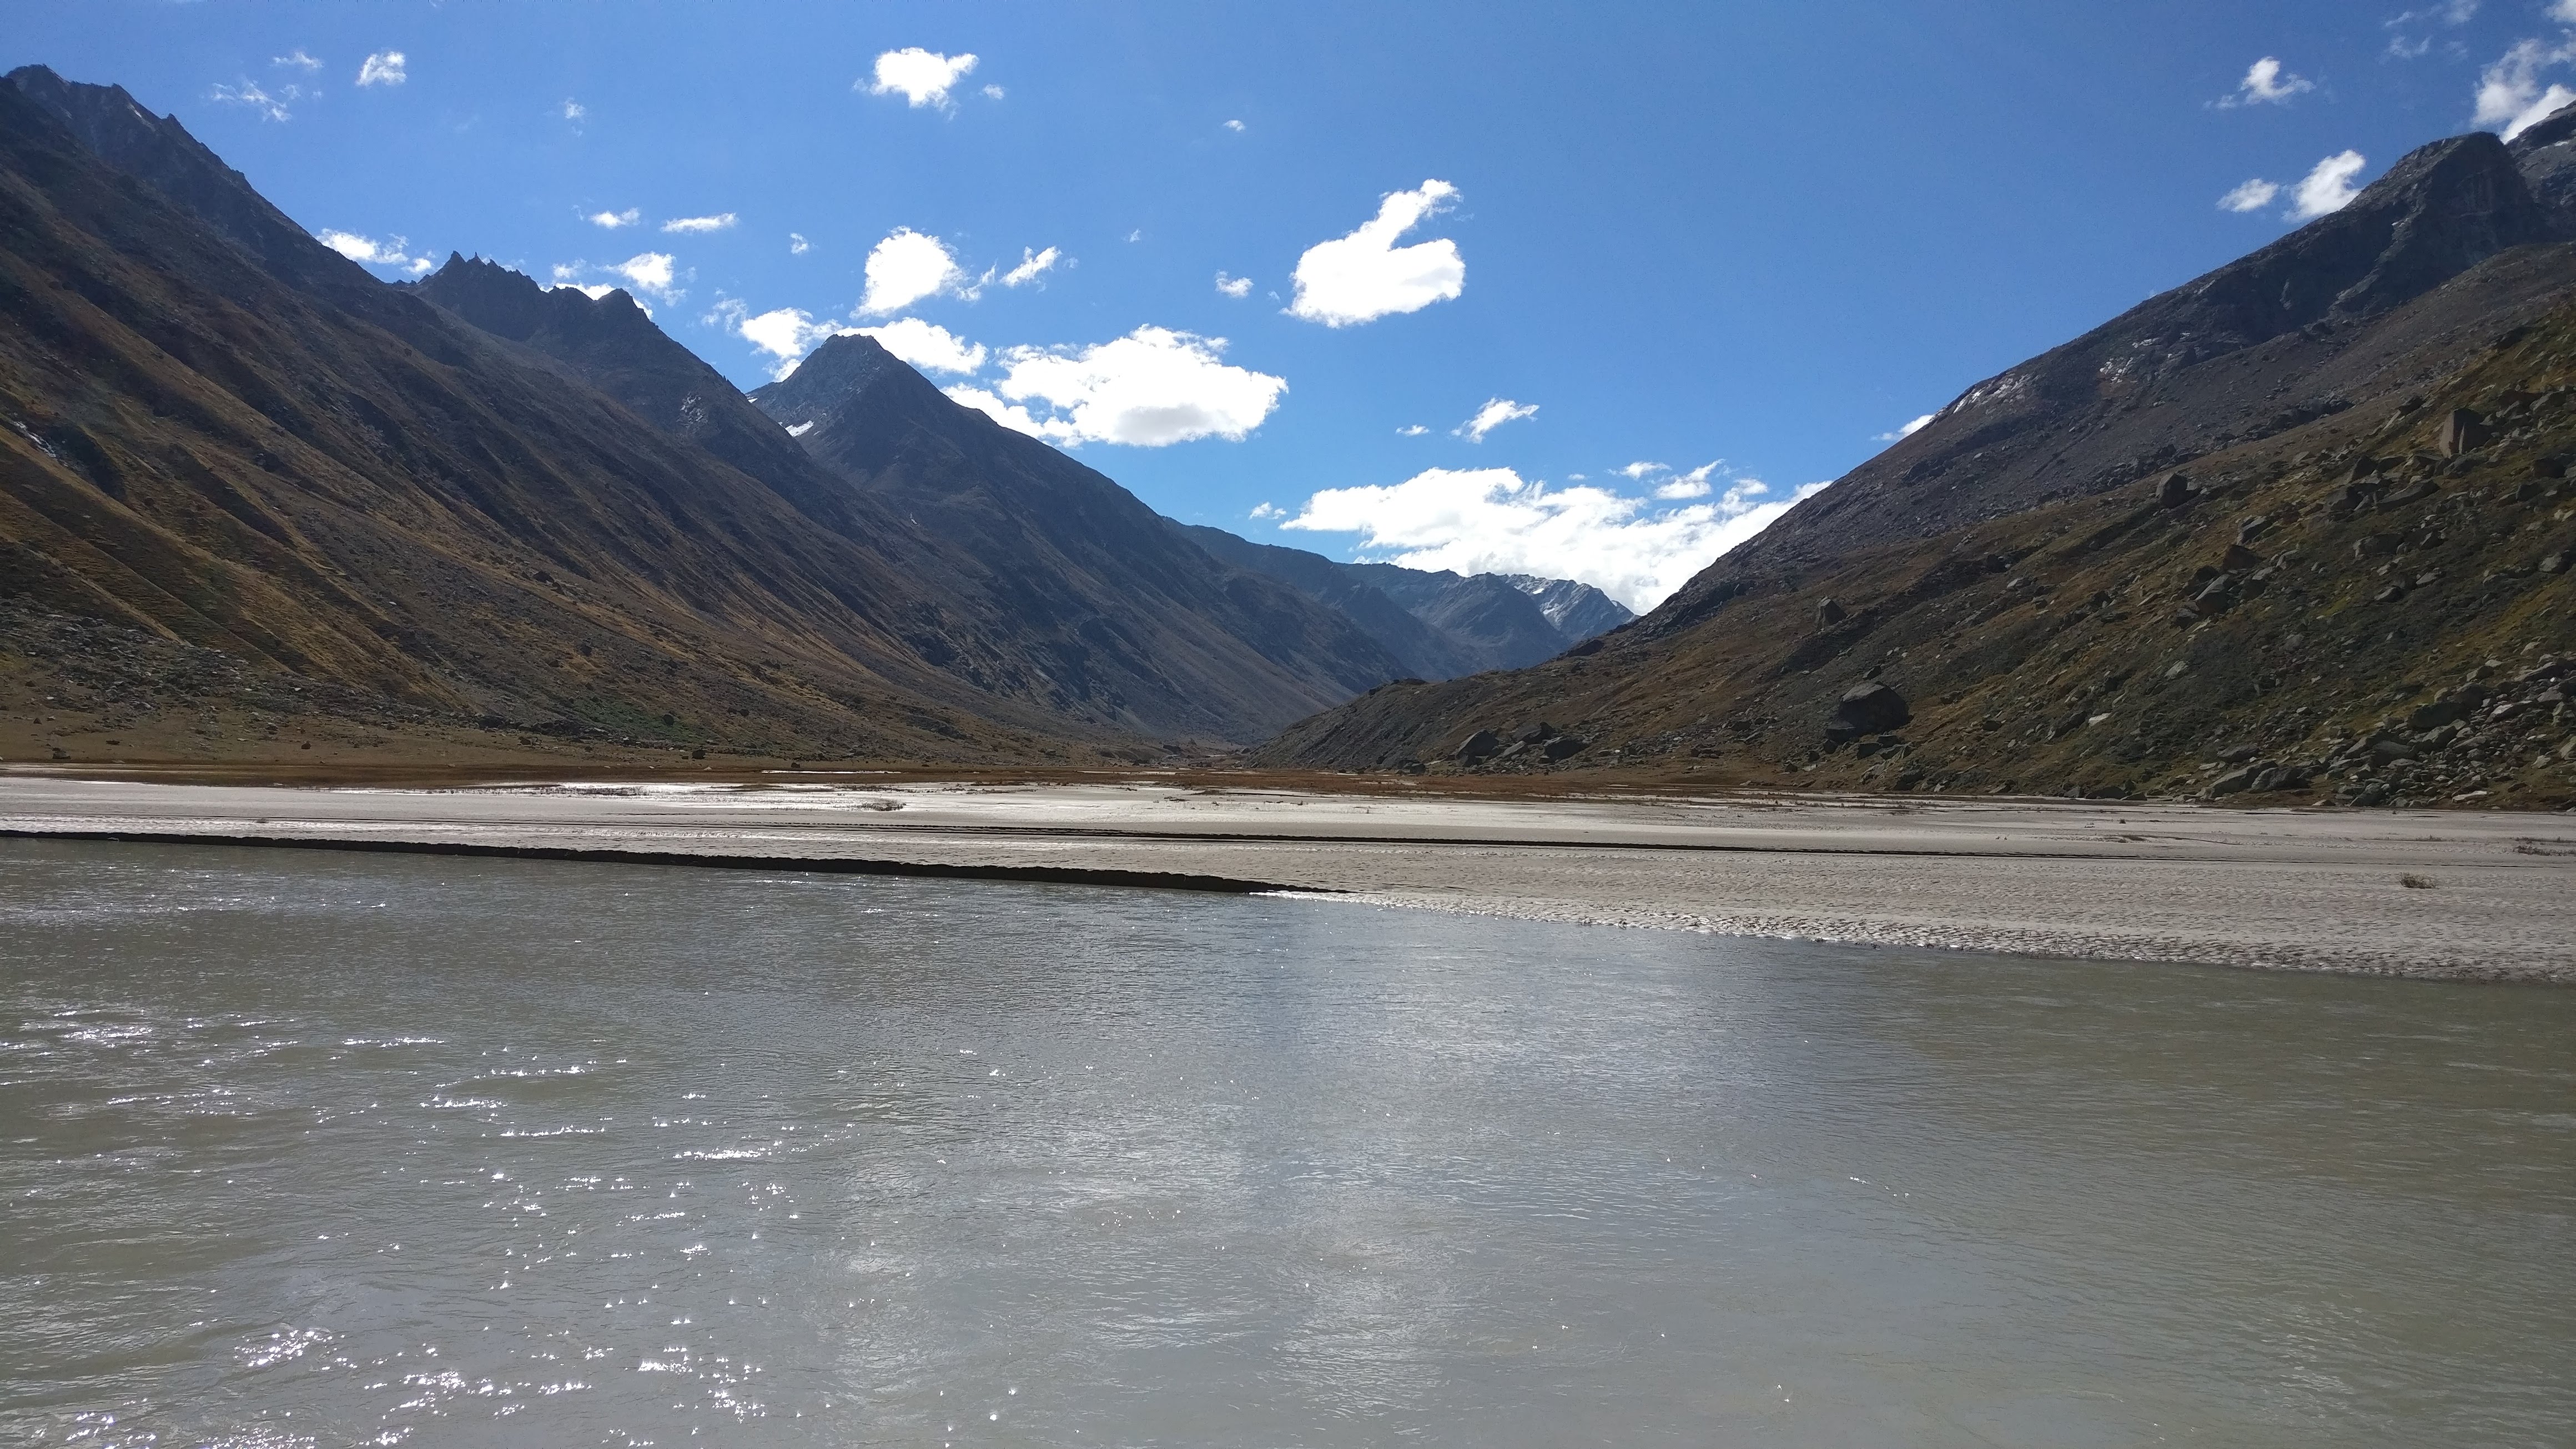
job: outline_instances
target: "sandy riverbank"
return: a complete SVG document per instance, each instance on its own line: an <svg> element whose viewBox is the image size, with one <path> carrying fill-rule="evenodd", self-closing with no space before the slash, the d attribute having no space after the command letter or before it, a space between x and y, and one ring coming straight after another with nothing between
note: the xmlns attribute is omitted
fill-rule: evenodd
<svg viewBox="0 0 2576 1449"><path fill-rule="evenodd" d="M1154 780L1048 785L899 784L805 776L781 784L601 783L420 789L168 785L16 775L0 777L0 830L21 834L126 835L741 860L1136 884L1323 892L1357 903L1588 923L2091 957L2462 979L2576 982L2576 817L2493 813L2235 811L2166 806L1768 797L1503 800L1195 788Z"/></svg>

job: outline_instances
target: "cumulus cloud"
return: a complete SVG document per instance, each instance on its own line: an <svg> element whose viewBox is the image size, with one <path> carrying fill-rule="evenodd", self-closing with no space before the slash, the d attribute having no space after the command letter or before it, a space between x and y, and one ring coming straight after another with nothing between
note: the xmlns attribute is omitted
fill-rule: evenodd
<svg viewBox="0 0 2576 1449"><path fill-rule="evenodd" d="M622 212L605 210L590 214L587 218L592 224L607 229L636 225L640 220L640 209L630 208Z"/></svg>
<svg viewBox="0 0 2576 1449"><path fill-rule="evenodd" d="M1712 461L1686 473L1677 473L1668 465L1659 462L1637 461L1612 471L1635 482L1663 478L1652 490L1652 497L1663 502L1705 497L1714 490L1710 476L1723 466L1722 461ZM1572 480L1581 481L1586 475L1578 473L1569 475Z"/></svg>
<svg viewBox="0 0 2576 1449"><path fill-rule="evenodd" d="M303 70L309 73L320 69L323 63L300 47L285 55L272 58L272 65L280 67L290 67Z"/></svg>
<svg viewBox="0 0 2576 1449"><path fill-rule="evenodd" d="M976 68L978 57L970 53L950 56L915 47L881 53L874 62L873 80L857 83L874 95L903 95L911 108L934 107L945 109L951 108L950 92L957 82Z"/></svg>
<svg viewBox="0 0 2576 1449"><path fill-rule="evenodd" d="M327 229L315 234L318 241L347 259L367 265L389 267L416 275L426 274L436 265L429 257L409 255L407 239L398 236L382 242L348 231Z"/></svg>
<svg viewBox="0 0 2576 1449"><path fill-rule="evenodd" d="M587 115L587 108L575 100L567 97L561 104L560 113L564 120L574 122L582 121Z"/></svg>
<svg viewBox="0 0 2576 1449"><path fill-rule="evenodd" d="M1017 288L1032 282L1057 265L1060 259L1059 249L1052 246L1034 252L1024 247L1023 261L1000 277L1001 284L1007 288Z"/></svg>
<svg viewBox="0 0 2576 1449"><path fill-rule="evenodd" d="M1232 132L1240 133L1246 130L1245 123L1239 119L1229 119L1223 123L1224 128ZM2576 0L2568 0L2568 3L2576 3Z"/></svg>
<svg viewBox="0 0 2576 1449"><path fill-rule="evenodd" d="M1287 517L1287 511L1268 501L1263 501L1255 506L1247 516L1253 519L1262 520Z"/></svg>
<svg viewBox="0 0 2576 1449"><path fill-rule="evenodd" d="M2271 204L2281 190L2279 184L2260 178L2253 178L2242 183L2222 196L2217 204L2220 209L2239 214L2256 212Z"/></svg>
<svg viewBox="0 0 2576 1449"><path fill-rule="evenodd" d="M981 94L987 98L998 101L1004 99L1006 94L1005 89L997 84L987 84L981 88Z"/></svg>
<svg viewBox="0 0 2576 1449"><path fill-rule="evenodd" d="M2253 63L2235 91L2216 103L2221 109L2260 104L2286 105L2294 96L2314 90L2313 82L2301 76L2287 73L2278 58L2266 56Z"/></svg>
<svg viewBox="0 0 2576 1449"><path fill-rule="evenodd" d="M810 250L810 242L800 233L790 232L789 237L789 248L791 255L801 255Z"/></svg>
<svg viewBox="0 0 2576 1449"><path fill-rule="evenodd" d="M780 380L792 373L806 354L832 336L857 333L858 327L830 319L819 320L799 308L780 308L753 316L741 301L727 299L701 320L710 325L726 326L774 359L772 377Z"/></svg>
<svg viewBox="0 0 2576 1449"><path fill-rule="evenodd" d="M878 315L899 311L923 299L949 291L964 291L967 278L944 243L939 238L901 227L876 244L864 263L865 291L859 310Z"/></svg>
<svg viewBox="0 0 2576 1449"><path fill-rule="evenodd" d="M2354 199L2360 188L2355 182L2368 163L2359 151L2347 150L2323 159L2293 189L2292 219L2309 220L2337 211Z"/></svg>
<svg viewBox="0 0 2576 1449"><path fill-rule="evenodd" d="M2576 91L2561 83L2541 84L2542 72L2576 58L2576 36L2553 47L2535 39L2523 39L2481 72L2472 122L2477 127L2498 129L2508 141L2576 99Z"/></svg>
<svg viewBox="0 0 2576 1449"><path fill-rule="evenodd" d="M1406 313L1462 295L1464 264L1455 242L1444 238L1398 247L1396 240L1457 197L1457 188L1436 178L1415 189L1386 195L1376 216L1349 234L1311 246L1301 257L1293 273L1294 294L1289 313L1333 327L1363 323L1389 314Z"/></svg>
<svg viewBox="0 0 2576 1449"><path fill-rule="evenodd" d="M1230 298L1240 299L1248 296L1254 285L1250 278L1231 277L1221 269L1215 276L1215 288L1221 294Z"/></svg>
<svg viewBox="0 0 2576 1449"><path fill-rule="evenodd" d="M1453 435L1465 437L1470 441L1481 443L1490 432L1505 423L1534 416L1538 409L1538 405L1522 405L1512 400L1492 397L1472 416L1452 431Z"/></svg>
<svg viewBox="0 0 2576 1449"><path fill-rule="evenodd" d="M1209 436L1239 441L1267 417L1287 388L1285 379L1226 364L1221 357L1226 341L1148 325L1109 342L1074 348L1013 347L1000 354L1002 378L989 389L964 385L948 389L951 398L982 410L1014 429L1066 446L1095 441L1157 447Z"/></svg>
<svg viewBox="0 0 2576 1449"><path fill-rule="evenodd" d="M399 86L407 81L406 57L403 52L387 50L370 54L363 61L355 83L359 86Z"/></svg>
<svg viewBox="0 0 2576 1449"><path fill-rule="evenodd" d="M1670 508L1587 484L1552 488L1542 480L1525 480L1509 468L1454 470L1434 468L1392 486L1362 486L1317 492L1284 528L1360 535L1360 550L1412 567L1458 571L1530 573L1586 581L1640 612L1652 608L1722 553L1747 539L1822 483L1800 490L1793 499L1766 501L1768 486L1753 479L1734 479L1720 498Z"/></svg>
<svg viewBox="0 0 2576 1449"><path fill-rule="evenodd" d="M1878 435L1876 440L1886 442L1898 441L1911 436L1930 424L1938 413L1926 413L1907 422L1891 432Z"/></svg>
<svg viewBox="0 0 2576 1449"><path fill-rule="evenodd" d="M968 343L939 326L908 316L883 325L857 328L857 332L874 338L890 353L916 368L958 374L972 374L984 368L988 354L983 346Z"/></svg>
<svg viewBox="0 0 2576 1449"><path fill-rule="evenodd" d="M1412 437L1425 435L1429 430L1426 425L1416 424L1410 424L1397 428L1398 436Z"/></svg>
<svg viewBox="0 0 2576 1449"><path fill-rule="evenodd" d="M738 219L735 213L727 213L672 219L662 224L660 230L666 233L705 233L732 228Z"/></svg>
<svg viewBox="0 0 2576 1449"><path fill-rule="evenodd" d="M217 84L210 90L210 99L220 103L242 106L255 112L265 120L283 122L293 118L288 104L302 98L303 93L297 86L287 85L272 93L245 79L239 86Z"/></svg>

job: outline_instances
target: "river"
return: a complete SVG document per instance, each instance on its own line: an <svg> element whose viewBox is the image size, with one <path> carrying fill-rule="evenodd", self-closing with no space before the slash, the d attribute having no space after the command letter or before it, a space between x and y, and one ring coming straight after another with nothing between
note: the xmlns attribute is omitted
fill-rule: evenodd
<svg viewBox="0 0 2576 1449"><path fill-rule="evenodd" d="M630 866L0 840L0 1444L165 1445L1909 1445L2543 1445L2576 1435L2576 992L1881 950L1514 922L1307 900Z"/></svg>

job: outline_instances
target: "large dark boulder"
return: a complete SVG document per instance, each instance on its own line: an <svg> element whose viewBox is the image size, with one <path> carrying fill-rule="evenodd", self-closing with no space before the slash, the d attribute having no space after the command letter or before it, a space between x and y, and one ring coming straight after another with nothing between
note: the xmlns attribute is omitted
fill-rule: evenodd
<svg viewBox="0 0 2576 1449"><path fill-rule="evenodd" d="M1835 705L1828 735L1843 739L1880 733L1901 727L1911 720L1910 708L1899 692L1882 682L1868 681L1846 690Z"/></svg>

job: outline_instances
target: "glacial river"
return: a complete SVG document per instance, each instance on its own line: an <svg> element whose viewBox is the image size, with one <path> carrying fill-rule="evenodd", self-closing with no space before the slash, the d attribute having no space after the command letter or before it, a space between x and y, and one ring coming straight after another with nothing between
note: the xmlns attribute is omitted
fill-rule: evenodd
<svg viewBox="0 0 2576 1449"><path fill-rule="evenodd" d="M1513 923L1304 900L306 852L0 841L0 1445L1692 1445L1696 1446L2563 1445L2576 1440L2576 993L2013 959Z"/></svg>

